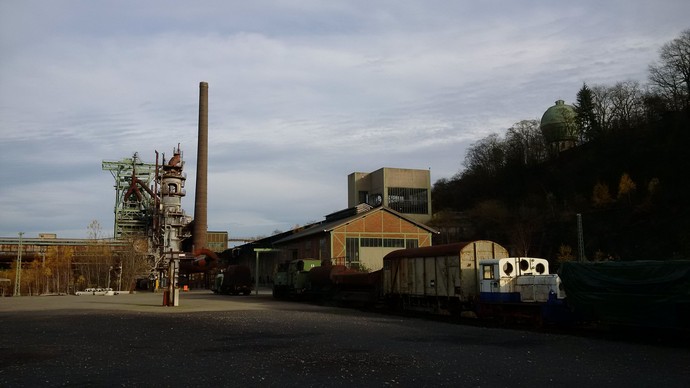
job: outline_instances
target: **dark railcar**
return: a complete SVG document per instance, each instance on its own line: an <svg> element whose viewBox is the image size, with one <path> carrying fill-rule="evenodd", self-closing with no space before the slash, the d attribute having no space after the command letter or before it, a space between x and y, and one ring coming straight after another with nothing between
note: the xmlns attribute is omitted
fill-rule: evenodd
<svg viewBox="0 0 690 388"><path fill-rule="evenodd" d="M382 274L382 270L371 272L352 271L338 273L333 276L333 281L335 289L334 300L341 302L364 304L372 304L378 302L382 295L381 286Z"/></svg>
<svg viewBox="0 0 690 388"><path fill-rule="evenodd" d="M249 295L252 290L252 281L250 268L245 265L228 265L221 273L217 274L214 286L213 291L217 293L239 295L237 294Z"/></svg>
<svg viewBox="0 0 690 388"><path fill-rule="evenodd" d="M478 273L480 260L504 258L509 256L507 249L496 242L485 240L400 250L389 253L383 258L382 291L387 303L403 309L443 314L458 314L464 310L473 310L476 302L479 298L479 280Z"/></svg>

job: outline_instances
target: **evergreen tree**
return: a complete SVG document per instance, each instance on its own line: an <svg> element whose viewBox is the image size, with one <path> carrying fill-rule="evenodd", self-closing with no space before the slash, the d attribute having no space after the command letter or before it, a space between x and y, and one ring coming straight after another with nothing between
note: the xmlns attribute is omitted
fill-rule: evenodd
<svg viewBox="0 0 690 388"><path fill-rule="evenodd" d="M596 118L592 92L585 82L577 94L575 108L577 124L579 128L580 140L581 143L593 140L601 134L601 129L599 126L599 122Z"/></svg>

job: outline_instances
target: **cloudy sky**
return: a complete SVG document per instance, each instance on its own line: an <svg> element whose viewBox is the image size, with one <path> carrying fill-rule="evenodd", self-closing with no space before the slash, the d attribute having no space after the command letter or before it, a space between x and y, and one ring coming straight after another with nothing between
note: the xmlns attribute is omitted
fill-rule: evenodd
<svg viewBox="0 0 690 388"><path fill-rule="evenodd" d="M42 232L57 233L59 237L87 237L87 225L97 219L106 235L113 235L114 178L100 167L103 160L121 160L137 152L145 162L154 163L156 150L169 156L178 142L184 152L188 182L183 208L193 214L199 81L209 82L209 230L228 230L232 238L266 235L312 221L347 206L347 174L357 171L370 172L382 167L431 169L432 182L460 172L467 146L491 133L503 134L514 122L539 118L558 98L572 104L581 85L609 85L630 79L646 83L648 65L657 60L659 48L689 27L690 4L687 0L563 1L314 1L310 0L234 1L0 1L0 237L35 236Z"/></svg>

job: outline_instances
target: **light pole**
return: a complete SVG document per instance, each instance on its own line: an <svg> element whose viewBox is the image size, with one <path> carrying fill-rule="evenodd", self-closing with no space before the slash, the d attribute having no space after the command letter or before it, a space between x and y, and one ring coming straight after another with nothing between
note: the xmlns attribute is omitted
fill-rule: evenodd
<svg viewBox="0 0 690 388"><path fill-rule="evenodd" d="M42 247L44 246L40 247L40 251L42 255L42 269L44 273L45 287L45 294L48 294L48 277L46 273L45 272L45 261L46 247Z"/></svg>
<svg viewBox="0 0 690 388"><path fill-rule="evenodd" d="M122 268L122 264L121 262L119 266L118 277L118 293L121 292L121 286Z"/></svg>
<svg viewBox="0 0 690 388"><path fill-rule="evenodd" d="M21 276L22 254L22 237L25 232L18 232L19 237L18 252L16 269L15 278L15 283L14 296L21 296Z"/></svg>
<svg viewBox="0 0 690 388"><path fill-rule="evenodd" d="M107 290L109 287L110 289L110 275L113 269L113 266L110 266L109 269L108 273L107 280L105 288Z"/></svg>

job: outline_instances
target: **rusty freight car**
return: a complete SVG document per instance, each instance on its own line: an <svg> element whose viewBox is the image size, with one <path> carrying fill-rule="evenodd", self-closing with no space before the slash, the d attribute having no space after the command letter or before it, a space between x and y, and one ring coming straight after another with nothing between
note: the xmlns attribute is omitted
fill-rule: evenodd
<svg viewBox="0 0 690 388"><path fill-rule="evenodd" d="M478 269L480 260L505 258L509 257L508 250L496 242L484 240L393 251L383 258L383 294L389 303L403 309L444 314L457 314L462 311L471 311L479 297L479 286Z"/></svg>

